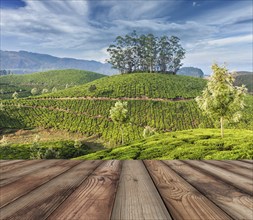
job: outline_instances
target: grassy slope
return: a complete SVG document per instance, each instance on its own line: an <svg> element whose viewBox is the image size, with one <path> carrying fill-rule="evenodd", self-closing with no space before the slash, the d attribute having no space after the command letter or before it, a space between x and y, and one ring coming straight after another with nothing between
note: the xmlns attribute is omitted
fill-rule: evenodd
<svg viewBox="0 0 253 220"><path fill-rule="evenodd" d="M87 138L80 133L69 133L69 132L50 129L19 130L4 129L0 131L0 159L31 159L32 155L36 157L33 159L38 159L38 150L41 154L41 157L49 159L58 158L67 159L71 158L75 156L82 155L93 152L103 149L103 147L99 141L94 137ZM76 140L81 145L77 148L75 145ZM48 150L52 151L45 155Z"/></svg>
<svg viewBox="0 0 253 220"><path fill-rule="evenodd" d="M194 130L190 130L167 133L152 136L146 139L140 140L128 145L101 151L76 158L77 159L117 159L121 160L132 159L205 159L253 159L253 131L243 130L237 130L229 129L225 130L225 136L222 140L220 137L220 131L216 129L196 129Z"/></svg>
<svg viewBox="0 0 253 220"><path fill-rule="evenodd" d="M46 99L47 100L24 99L14 100L2 101L2 103L7 105L0 114L0 127L9 128L32 128L36 127L51 128L76 132L81 132L86 135L99 135L111 146L119 144L121 138L118 127L109 120L109 111L116 101L106 100L60 100ZM94 92L94 96L110 95L110 97L132 97L136 96L140 97L143 93L150 97L167 97L194 97L200 93L206 83L206 80L190 77L146 73L148 74L135 74L107 77L93 81L89 85L85 85L60 91L48 96L55 96L85 95L89 94L88 89L91 84L95 84L98 89ZM128 112L130 119L125 129L125 141L129 142L141 138L144 127L148 125L154 128L159 132L183 130L207 126L213 127L211 120L201 114L194 100L175 102L170 102L140 100L136 101L128 101ZM247 106L243 114L243 118L241 122L228 126L231 128L239 128L253 130L253 121L252 117L253 105L253 96L248 96L246 100ZM105 94L109 84L113 88L112 92ZM151 88L156 87L150 91L145 88Z"/></svg>
<svg viewBox="0 0 253 220"><path fill-rule="evenodd" d="M100 100L60 100L48 99L44 100L26 99L13 100L1 101L5 104L4 111L0 111L0 127L17 128L25 128L37 127L58 129L74 132L80 132L86 135L97 135L112 146L119 145L121 137L118 127L109 120L109 111L116 101ZM228 136L223 140L218 139L218 130L194 130L193 132L189 131L174 133L163 134L126 146L99 152L82 158L87 159L198 159L203 158L208 159L228 159L249 158L252 154L250 148L252 133L248 131L231 130ZM54 94L50 94L47 96L64 97L86 96L125 97L139 97L144 96L152 98L174 98L178 97L193 98L200 94L206 84L206 80L189 77L157 74L136 74L107 77L96 80L88 84L60 91ZM206 125L210 125L210 121L200 113L194 100L175 102L170 102L140 100L136 101L128 101L128 111L130 120L125 129L125 143L129 143L135 140L142 138L142 133L145 126L148 125L154 128L159 132L182 130L197 128L202 123ZM230 125L230 128L248 129L253 130L253 122L252 118L253 106L253 96L247 96L246 100L247 106L244 112L242 121L237 124ZM20 146L14 145L14 154L17 148L17 153L14 159L22 152L22 148L29 149L32 143ZM63 158L67 158L74 153L73 141L69 144L63 145L73 150L69 155L64 154ZM96 85L97 89L93 92L88 91L89 85ZM60 146L58 142L50 143L49 141L47 148L54 145ZM3 148L7 156L11 146ZM179 134L177 138L170 136Z"/></svg>
<svg viewBox="0 0 253 220"><path fill-rule="evenodd" d="M15 91L19 92L21 89L20 97L26 97L31 95L30 90L35 87L41 91L44 87L50 91L54 86L58 89L65 89L66 85L71 86L77 85L84 84L97 79L104 77L105 75L87 71L70 69L65 70L55 70L44 72L40 72L31 74L19 75L14 75L0 76L0 88L3 89L6 94L0 94L0 98L11 98L12 93Z"/></svg>
<svg viewBox="0 0 253 220"><path fill-rule="evenodd" d="M47 97L82 97L86 96L99 97L109 97L113 98L122 97L140 97L145 96L151 98L172 98L181 97L190 98L195 97L200 94L200 93L206 84L206 80L201 79L192 77L176 75L161 74L153 73L137 73L133 74L117 75L113 76L99 79L89 83L74 88L70 88L66 90L57 92L57 93L45 95ZM92 84L96 86L96 90L91 92L90 93L89 88Z"/></svg>

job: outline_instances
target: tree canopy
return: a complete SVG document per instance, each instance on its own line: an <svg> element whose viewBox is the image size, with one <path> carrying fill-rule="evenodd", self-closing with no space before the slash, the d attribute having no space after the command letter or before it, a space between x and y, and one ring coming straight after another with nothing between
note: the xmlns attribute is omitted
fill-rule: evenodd
<svg viewBox="0 0 253 220"><path fill-rule="evenodd" d="M106 60L111 64L113 68L118 69L122 73L145 72L154 72L171 73L176 74L177 70L182 66L181 60L185 57L185 51L181 45L179 37L173 36L169 37L165 35L160 37L157 37L152 34L149 34L138 36L135 30L130 34L128 34L123 37L119 35L115 40L115 44L111 44L107 50L110 55L110 59Z"/></svg>

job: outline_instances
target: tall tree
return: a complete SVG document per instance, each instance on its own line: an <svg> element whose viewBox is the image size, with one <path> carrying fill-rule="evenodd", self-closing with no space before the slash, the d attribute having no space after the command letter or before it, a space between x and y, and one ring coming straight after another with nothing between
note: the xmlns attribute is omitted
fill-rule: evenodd
<svg viewBox="0 0 253 220"><path fill-rule="evenodd" d="M240 87L233 86L234 79L228 71L225 66L219 67L216 63L212 67L213 73L210 80L207 84L207 88L203 90L202 96L198 96L196 99L197 103L201 110L203 110L205 114L209 115L211 118L220 120L221 136L223 139L224 135L224 119L238 121L241 116L241 111L245 106L244 102L244 98L247 90L244 85Z"/></svg>
<svg viewBox="0 0 253 220"><path fill-rule="evenodd" d="M107 53L108 51L110 55L110 59L106 61L109 62L111 64L114 69L118 69L120 72L121 73L125 73L126 71L124 56L124 49L125 45L124 41L125 41L123 37L119 36L115 39L115 44L111 44L107 50Z"/></svg>
<svg viewBox="0 0 253 220"><path fill-rule="evenodd" d="M146 62L149 68L149 71L150 73L153 72L155 63L156 62L157 52L157 38L152 34L147 34L149 35L145 36L144 50L144 54Z"/></svg>
<svg viewBox="0 0 253 220"><path fill-rule="evenodd" d="M169 53L171 57L169 61L168 67L169 71L173 73L173 74L177 74L176 73L182 65L181 61L185 56L185 51L179 42L180 40L179 38L175 36L171 36L169 41L170 43L169 49L170 51Z"/></svg>
<svg viewBox="0 0 253 220"><path fill-rule="evenodd" d="M161 73L166 73L167 69L167 64L171 62L172 57L172 53L170 49L170 45L169 38L167 36L163 36L159 39L158 44L158 52L159 50L158 58L158 62L157 62Z"/></svg>

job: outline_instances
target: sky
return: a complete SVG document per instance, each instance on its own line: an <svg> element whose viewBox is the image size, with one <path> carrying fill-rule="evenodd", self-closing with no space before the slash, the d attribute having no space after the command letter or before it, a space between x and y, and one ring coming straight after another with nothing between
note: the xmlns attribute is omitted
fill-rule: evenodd
<svg viewBox="0 0 253 220"><path fill-rule="evenodd" d="M117 36L127 34L135 30L140 34L152 33L156 36L166 35L179 37L182 45L186 51L186 58L182 61L184 65L201 68L205 74L211 74L211 65L215 62L219 64L225 64L230 71L253 71L253 2L249 0L198 0L194 1L188 0L89 0L85 1L81 0L0 0L0 50L16 51L23 50L33 52L44 53L60 57L69 57L104 62L109 57L106 50Z"/></svg>

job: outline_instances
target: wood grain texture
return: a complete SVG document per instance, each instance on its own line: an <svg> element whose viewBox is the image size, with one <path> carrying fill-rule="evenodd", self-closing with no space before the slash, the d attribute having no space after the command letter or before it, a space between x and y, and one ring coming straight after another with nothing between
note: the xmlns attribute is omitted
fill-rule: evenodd
<svg viewBox="0 0 253 220"><path fill-rule="evenodd" d="M215 205L203 195L183 179L178 175L170 168L160 161L153 161L149 160L144 162L155 184L164 200L167 207L173 219L183 220L181 219L195 219L193 220L202 219L224 219L231 219L228 215Z"/></svg>
<svg viewBox="0 0 253 220"><path fill-rule="evenodd" d="M231 172L245 177L250 179L251 181L253 178L253 172L251 172L248 168L242 167L239 165L243 162L238 162L240 163L236 165L232 162L228 161L226 161L206 160L205 163L208 163L221 168L227 170ZM253 169L253 164L252 167Z"/></svg>
<svg viewBox="0 0 253 220"><path fill-rule="evenodd" d="M13 163L9 163L4 165L0 165L0 172L2 176L5 172L9 172L15 169L20 168L25 166L29 166L35 163L41 162L38 160L39 161L33 160L26 160L28 161L22 160L16 160L12 161L9 161ZM8 178L7 176L6 178Z"/></svg>
<svg viewBox="0 0 253 220"><path fill-rule="evenodd" d="M68 160L64 161L52 160L54 161L48 161L47 163L47 167L30 174L31 175L26 175L16 181L6 185L2 187L0 187L0 193L1 197L0 202L0 207L4 206L23 195L27 194L28 193L34 189L50 180L58 175L74 166L80 162L75 161L73 162Z"/></svg>
<svg viewBox="0 0 253 220"><path fill-rule="evenodd" d="M142 161L124 161L122 167L118 190L117 191L115 202L111 219L115 220L122 219L132 220L141 219L150 219L154 220L159 219L171 219L170 215L167 210L145 167Z"/></svg>
<svg viewBox="0 0 253 220"><path fill-rule="evenodd" d="M253 164L253 160L242 159L244 160L240 160L240 161L249 163Z"/></svg>
<svg viewBox="0 0 253 220"><path fill-rule="evenodd" d="M253 194L253 183L251 179L247 178L229 171L225 169L206 163L202 161L194 161L188 160L184 162L194 167L204 171L207 173L208 173L235 187L243 191L252 196Z"/></svg>
<svg viewBox="0 0 253 220"><path fill-rule="evenodd" d="M216 204L227 213L235 219L252 219L253 213L252 209L253 207L253 198L247 194L243 193L236 188L230 185L226 184L222 181L212 176L208 176L207 174L193 168L188 165L182 161L172 160L163 162L165 163L188 182L212 201Z"/></svg>
<svg viewBox="0 0 253 220"><path fill-rule="evenodd" d="M1 160L0 163L0 168L6 165L11 165L9 164L17 163L25 160Z"/></svg>
<svg viewBox="0 0 253 220"><path fill-rule="evenodd" d="M10 171L8 171L1 173L0 178L0 186L3 186L12 182L16 181L26 175L28 175L37 170L44 168L48 166L48 162L45 160L30 160L32 161L27 161L23 166L16 168Z"/></svg>
<svg viewBox="0 0 253 220"><path fill-rule="evenodd" d="M22 220L30 219L34 220L57 219L85 220L130 219L171 219L175 220L194 219L253 219L253 198L250 194L253 190L252 186L253 180L250 175L252 163L248 161L143 161L106 161L82 161L60 160L45 160L19 161L0 161L0 200L0 220L13 219Z"/></svg>
<svg viewBox="0 0 253 220"><path fill-rule="evenodd" d="M252 171L253 169L253 163L249 163L246 161L232 160L228 160L230 161L224 161L227 162L230 164L234 164L235 166L239 166L239 167L248 169Z"/></svg>
<svg viewBox="0 0 253 220"><path fill-rule="evenodd" d="M83 220L81 219L98 220L105 220L110 219L117 187L122 161L106 161L95 170L92 175L87 178L70 197L68 197L56 211L49 216L48 220L63 220L76 219Z"/></svg>
<svg viewBox="0 0 253 220"><path fill-rule="evenodd" d="M43 185L30 192L30 193L7 205L0 209L2 219L26 219L43 220L47 218L61 203L65 201L67 197L71 195L78 187L94 170L102 161L86 161L77 165Z"/></svg>

